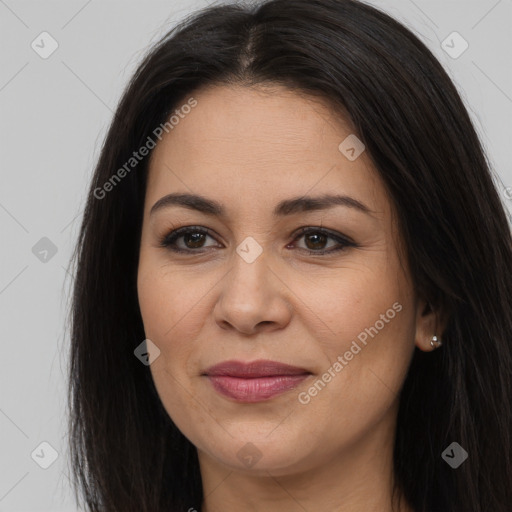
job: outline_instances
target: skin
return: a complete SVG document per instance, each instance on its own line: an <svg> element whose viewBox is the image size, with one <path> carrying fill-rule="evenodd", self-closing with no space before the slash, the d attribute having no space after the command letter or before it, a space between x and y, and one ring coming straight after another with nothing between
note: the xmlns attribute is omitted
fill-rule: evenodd
<svg viewBox="0 0 512 512"><path fill-rule="evenodd" d="M339 512L391 511L392 452L398 406L398 398L415 346L424 351L432 350L429 340L436 331L436 316L414 290L405 257L401 252L392 203L366 152L350 162L337 147L354 130L320 99L302 96L281 87L214 86L193 93L198 105L161 139L151 155L145 202L138 274L138 296L146 335L161 351L149 367L162 404L178 428L197 447L204 490L203 512L335 510ZM239 403L216 392L203 372L209 366L230 359L249 361L266 358L304 368L313 373L296 388L260 403ZM279 201L297 196L326 194L344 194L365 203L372 215L344 206L274 218L271 211ZM298 401L350 346L361 332L373 325L397 302L403 307L367 343L325 386L305 404ZM176 205L161 209L150 215L151 206L170 192L198 194L222 203L227 211L223 218ZM165 235L182 226L200 226L213 231L198 242L182 237L175 244L192 252L180 255L158 244ZM315 239L315 234L293 236L300 227L321 227L355 241L358 246L322 255L307 253L339 246L335 238ZM256 240L263 252L250 264L235 249L249 236ZM242 449L259 458L251 467L238 453ZM412 511L404 502L401 511Z"/></svg>

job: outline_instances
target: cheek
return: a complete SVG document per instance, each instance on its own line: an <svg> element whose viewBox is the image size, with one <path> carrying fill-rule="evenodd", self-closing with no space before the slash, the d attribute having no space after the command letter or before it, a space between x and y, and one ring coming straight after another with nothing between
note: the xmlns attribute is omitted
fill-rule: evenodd
<svg viewBox="0 0 512 512"><path fill-rule="evenodd" d="M323 331L311 332L326 364L319 369L320 382L313 388L309 388L303 396L303 402L316 403L316 407L336 407L342 404L346 411L352 410L360 418L372 412L376 412L382 407L386 408L395 399L404 379L414 350L415 310L412 291L405 281L397 279L398 271L385 272L358 271L352 269L337 281L332 280L319 288L310 288L306 293L308 305L318 319L316 324L324 326Z"/></svg>
<svg viewBox="0 0 512 512"><path fill-rule="evenodd" d="M200 310L200 298L204 295L198 287L190 286L190 282L183 274L176 271L172 272L160 263L154 263L150 266L149 262L142 260L138 276L138 297L146 338L150 339L160 350L160 354L151 364L149 368L158 394L164 408L169 416L182 432L188 433L193 419L200 424L203 414L199 402L193 399L194 392L190 388L189 378L191 371L189 363L200 348L197 344L199 327L202 323L197 316Z"/></svg>
<svg viewBox="0 0 512 512"><path fill-rule="evenodd" d="M321 328L314 337L320 338L325 335L325 341L336 350L344 349L347 340L355 339L361 332L379 322L379 327L384 327L379 316L390 310L387 316L392 318L396 316L396 312L392 307L395 302L403 303L409 300L406 295L401 291L400 284L397 279L388 279L397 273L379 272L370 267L352 265L337 271L332 271L327 275L317 275L315 279L301 280L295 280L295 289L303 305L297 304L298 308L305 312L309 309L311 319L315 318ZM386 322L386 331L390 330Z"/></svg>
<svg viewBox="0 0 512 512"><path fill-rule="evenodd" d="M171 342L179 345L182 333L186 332L188 338L192 338L200 323L197 315L201 312L201 304L208 292L208 283L204 275L200 280L182 269L171 268L156 261L151 261L148 257L148 261L142 261L138 275L138 292L139 304L144 325L146 336L160 342L163 346L158 348L164 349Z"/></svg>
<svg viewBox="0 0 512 512"><path fill-rule="evenodd" d="M171 273L166 267L156 263L151 266L147 260L142 262L139 268L138 283L138 292L139 304L146 338L152 341L158 348L160 352L158 357L151 363L150 370L159 395L168 413L175 409L178 405L180 383L185 382L187 363L194 348L194 330L187 329L194 314L193 306L194 298L191 293L183 294L180 289L182 285L177 272Z"/></svg>
<svg viewBox="0 0 512 512"><path fill-rule="evenodd" d="M189 269L172 267L149 255L141 260L138 275L138 292L139 304L146 337L156 344L160 351L160 355L150 366L157 388L163 386L173 393L186 395L185 388L190 387L190 379L198 373L198 356L205 348L201 346L205 337L202 331L212 307L211 296L219 277L211 275L207 271L193 272Z"/></svg>
<svg viewBox="0 0 512 512"><path fill-rule="evenodd" d="M396 296L381 297L373 302L369 299L362 309L363 313L350 314L350 310L340 310L338 324L340 336L331 337L329 344L323 340L321 349L329 363L323 366L307 388L298 395L293 416L295 420L308 425L309 433L308 438L312 444L318 443L316 450L319 454L332 448L353 445L376 429L383 419L389 416L397 405L400 389L404 381L414 348L414 309L403 299L395 300ZM381 320L380 314L388 321Z"/></svg>

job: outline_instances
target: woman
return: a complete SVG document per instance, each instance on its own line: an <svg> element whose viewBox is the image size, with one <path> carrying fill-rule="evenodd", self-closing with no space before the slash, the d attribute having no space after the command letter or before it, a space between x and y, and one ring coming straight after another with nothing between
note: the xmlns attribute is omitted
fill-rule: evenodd
<svg viewBox="0 0 512 512"><path fill-rule="evenodd" d="M376 9L354 0L271 0L253 7L221 6L203 10L168 33L146 56L121 99L96 167L75 255L77 267L73 304L70 379L70 446L75 486L90 511L296 511L509 511L512 475L511 425L512 249L510 229L478 137L455 87L429 50L406 28Z"/></svg>

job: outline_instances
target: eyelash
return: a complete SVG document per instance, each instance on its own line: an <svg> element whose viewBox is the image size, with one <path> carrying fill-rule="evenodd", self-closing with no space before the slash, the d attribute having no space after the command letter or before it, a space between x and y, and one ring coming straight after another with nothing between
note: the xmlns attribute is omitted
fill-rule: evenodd
<svg viewBox="0 0 512 512"><path fill-rule="evenodd" d="M168 249L174 252L187 254L198 253L202 253L207 252L201 248L195 249L181 249L176 247L174 243L185 234L194 233L199 233L214 238L213 234L209 229L198 226L186 226L172 231L164 236L160 241L160 246ZM300 228L293 241L294 242L303 236L311 233L318 234L322 234L338 242L342 246L334 249L320 250L316 251L307 249L299 248L299 250L305 251L310 254L319 255L336 253L345 250L349 247L358 247L358 245L350 240L339 235L333 233L322 228L308 227Z"/></svg>

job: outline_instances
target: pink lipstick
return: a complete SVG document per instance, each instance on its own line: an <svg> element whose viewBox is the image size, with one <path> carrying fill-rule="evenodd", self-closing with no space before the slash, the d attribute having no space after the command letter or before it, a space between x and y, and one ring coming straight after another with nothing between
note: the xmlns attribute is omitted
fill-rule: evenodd
<svg viewBox="0 0 512 512"><path fill-rule="evenodd" d="M218 364L211 367L204 372L217 392L227 397L241 402L252 403L267 400L277 395L294 388L312 373L305 369L267 360L261 360L245 363L240 361L230 360Z"/></svg>

